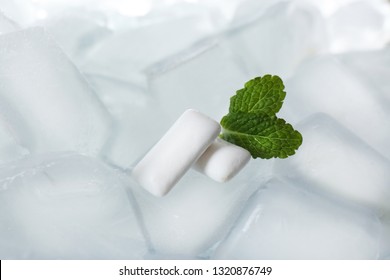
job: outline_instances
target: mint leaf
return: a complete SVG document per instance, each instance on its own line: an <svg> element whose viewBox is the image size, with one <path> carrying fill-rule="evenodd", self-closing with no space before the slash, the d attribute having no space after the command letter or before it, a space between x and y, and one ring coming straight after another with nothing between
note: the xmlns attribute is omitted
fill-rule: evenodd
<svg viewBox="0 0 390 280"><path fill-rule="evenodd" d="M239 112L260 113L264 113L272 115L277 113L281 107L286 94L284 91L284 86L282 80L277 76L265 75L265 76L252 79L246 83L243 89L238 90L236 95L231 98L229 112Z"/></svg>
<svg viewBox="0 0 390 280"><path fill-rule="evenodd" d="M302 135L284 120L277 117L276 114L280 109L286 94L282 80L277 76L266 75L263 77L258 77L253 79L246 83L244 88L238 91L230 100L229 113L221 119L221 125L223 130L220 136L222 139L242 147L250 152L253 158L259 157L266 159L275 157L284 158L294 154L302 143Z"/></svg>
<svg viewBox="0 0 390 280"><path fill-rule="evenodd" d="M261 157L262 158L267 159L275 157L282 158L286 158L291 155L295 154L295 150L302 144L302 136L298 131L294 130L292 126L276 116L270 116L266 114L259 114L238 112L236 113L230 113L221 119L221 124L224 130L221 136L223 139L246 149L250 152L253 158Z"/></svg>

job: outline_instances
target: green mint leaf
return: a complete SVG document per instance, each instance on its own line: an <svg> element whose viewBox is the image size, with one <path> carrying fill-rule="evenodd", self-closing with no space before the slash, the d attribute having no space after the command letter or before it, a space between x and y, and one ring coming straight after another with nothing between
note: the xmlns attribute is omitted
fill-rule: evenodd
<svg viewBox="0 0 390 280"><path fill-rule="evenodd" d="M275 157L284 158L294 154L302 143L302 135L284 120L277 117L276 114L280 109L286 94L282 80L278 76L267 75L255 78L247 82L243 89L238 90L234 96L230 100L229 113L221 119L221 125L223 129L220 137L227 141L242 147L249 151L254 159L258 157L266 159Z"/></svg>
<svg viewBox="0 0 390 280"><path fill-rule="evenodd" d="M291 155L295 154L295 150L302 144L302 135L282 119L280 119L275 116L270 116L266 114L261 114L237 112L235 113L230 113L222 118L221 123L223 128L223 132L220 136L222 139L242 147L250 152L253 158L261 157L262 158L267 159L275 157L282 158L286 158Z"/></svg>
<svg viewBox="0 0 390 280"><path fill-rule="evenodd" d="M265 76L252 79L245 84L244 88L237 91L235 95L231 98L229 111L230 113L237 112L260 113L265 113L271 115L276 114L280 109L286 94L284 91L284 86L282 80L277 76L265 75Z"/></svg>

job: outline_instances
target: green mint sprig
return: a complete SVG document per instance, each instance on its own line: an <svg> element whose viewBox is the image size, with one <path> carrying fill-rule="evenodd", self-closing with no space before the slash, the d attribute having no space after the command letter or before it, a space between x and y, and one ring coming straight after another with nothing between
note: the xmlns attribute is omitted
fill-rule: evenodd
<svg viewBox="0 0 390 280"><path fill-rule="evenodd" d="M293 155L302 143L302 135L283 119L277 117L276 114L280 109L286 94L282 80L277 76L267 75L255 78L247 82L243 89L238 90L234 96L230 100L229 113L222 118L221 125L223 129L220 138L242 147L250 152L253 158L259 157L265 159L274 158L286 158L291 155Z"/></svg>

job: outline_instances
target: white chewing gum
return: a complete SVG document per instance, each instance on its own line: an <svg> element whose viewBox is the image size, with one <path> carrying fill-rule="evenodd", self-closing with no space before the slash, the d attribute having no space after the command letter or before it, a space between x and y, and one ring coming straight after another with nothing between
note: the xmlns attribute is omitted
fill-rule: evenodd
<svg viewBox="0 0 390 280"><path fill-rule="evenodd" d="M214 141L196 162L193 167L196 170L204 174L209 177L218 182L225 182L229 180L237 174L249 161L251 157L250 153L246 150L238 146L218 138Z"/></svg>
<svg viewBox="0 0 390 280"><path fill-rule="evenodd" d="M148 191L154 195L158 196L162 196L168 193L171 189L211 144L219 134L221 129L219 123L197 111L190 109L185 111L152 149L140 161L133 169L132 175L137 182Z"/></svg>

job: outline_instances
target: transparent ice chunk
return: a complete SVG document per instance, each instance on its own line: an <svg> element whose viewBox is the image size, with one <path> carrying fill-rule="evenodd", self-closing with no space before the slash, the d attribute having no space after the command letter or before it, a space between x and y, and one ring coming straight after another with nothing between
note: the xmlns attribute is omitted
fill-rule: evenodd
<svg viewBox="0 0 390 280"><path fill-rule="evenodd" d="M127 186L129 183L120 174L94 159L70 153L63 153L31 158L7 164L0 169L0 240L0 259L141 259L147 252L147 245L141 226L136 215L137 209Z"/></svg>
<svg viewBox="0 0 390 280"><path fill-rule="evenodd" d="M260 17L264 15L269 7L276 4L280 2L287 2L283 0L265 0L261 1L253 0L238 0L232 19L230 23L229 29L233 27L238 26L255 21Z"/></svg>
<svg viewBox="0 0 390 280"><path fill-rule="evenodd" d="M19 29L19 26L14 22L3 14L3 13L0 8L0 34L3 34L15 31Z"/></svg>
<svg viewBox="0 0 390 280"><path fill-rule="evenodd" d="M29 151L25 148L20 145L12 135L12 134L7 128L5 123L4 125L4 120L3 120L0 115L0 164L1 164L8 161L13 160L20 158L29 153Z"/></svg>
<svg viewBox="0 0 390 280"><path fill-rule="evenodd" d="M383 6L387 5L386 0L326 0L322 1L314 0L293 0L297 2L309 3L314 6L321 11L321 12L325 17L329 17L344 7L348 6L348 5L353 3L356 2L368 3L373 6Z"/></svg>
<svg viewBox="0 0 390 280"><path fill-rule="evenodd" d="M386 217L384 217L380 220L382 220L382 224L383 226L381 242L380 246L381 250L381 258L386 259L390 259L390 217L389 215Z"/></svg>
<svg viewBox="0 0 390 280"><path fill-rule="evenodd" d="M390 111L387 104L378 99L376 86L372 85L367 79L357 76L338 60L336 56L329 55L318 57L309 61L300 67L293 77L285 82L287 95L282 109L280 115L293 123L303 119L313 113L322 112L328 114L346 127L386 157L390 158L390 150L388 144L390 140Z"/></svg>
<svg viewBox="0 0 390 280"><path fill-rule="evenodd" d="M322 51L326 47L325 28L322 17L317 10L310 6L284 2L273 5L269 8L260 16L253 21L228 33L226 40L234 52L242 58L251 77L260 76L269 73L279 75L285 78L291 75L300 62L309 57Z"/></svg>
<svg viewBox="0 0 390 280"><path fill-rule="evenodd" d="M272 161L253 161L239 174L226 184L218 183L194 171L190 170L167 196L160 198L152 196L140 187L134 189L136 198L141 210L142 216L151 241L152 247L156 255L163 255L184 256L192 258L203 257L208 257L215 244L225 236L239 214L246 200L261 184L265 180L269 178L272 165Z"/></svg>
<svg viewBox="0 0 390 280"><path fill-rule="evenodd" d="M388 34L389 32L385 25L385 15L368 1L358 1L342 7L335 12L327 21L327 25L329 34L330 48L331 52L341 52L357 50L376 49L382 48L387 42L390 37Z"/></svg>
<svg viewBox="0 0 390 280"><path fill-rule="evenodd" d="M34 7L33 1L17 0L11 0L13 1L5 0L0 0L0 9L6 16L10 18L19 25L22 26L30 25L40 15L42 15L43 11L35 8Z"/></svg>
<svg viewBox="0 0 390 280"><path fill-rule="evenodd" d="M194 108L211 117L219 121L221 117L227 113L229 106L229 98L239 89L243 87L248 78L240 66L235 57L227 48L215 41L207 41L199 44L175 57L155 66L149 70L149 85L151 92L156 98L165 112L173 119L189 108Z"/></svg>
<svg viewBox="0 0 390 280"><path fill-rule="evenodd" d="M359 208L349 208L304 190L298 188L275 178L251 197L236 224L225 240L219 245L213 258L222 259L351 259L375 259L379 257L379 242L381 230L381 224L376 216Z"/></svg>
<svg viewBox="0 0 390 280"><path fill-rule="evenodd" d="M0 36L0 48L2 52L0 59L0 81L1 85L0 98L1 103L0 107L1 113L20 141L20 143L32 152L69 151L77 151L87 154L97 154L106 140L110 127L110 116L81 74L57 45L46 33L42 28L37 27L7 34Z"/></svg>
<svg viewBox="0 0 390 280"><path fill-rule="evenodd" d="M370 83L373 88L379 89L372 93L377 95L383 102L390 104L390 79L388 78L390 71L390 46L379 50L344 53L338 56L338 59L348 67L350 71L354 73L360 80L366 80Z"/></svg>
<svg viewBox="0 0 390 280"><path fill-rule="evenodd" d="M321 192L331 194L357 204L368 206L377 210L380 214L390 213L390 173L390 162L356 136L330 117L323 114L316 114L295 127L303 134L304 141L302 145L294 156L284 160L276 162L275 167L277 173L285 176L313 189L321 190Z"/></svg>
<svg viewBox="0 0 390 280"><path fill-rule="evenodd" d="M169 127L171 123L166 115L161 109L159 104L146 92L138 87L128 83L108 77L92 75L87 77L97 94L111 114L113 118L113 129L107 142L101 153L108 162L123 169L128 169L134 166L137 161L153 146Z"/></svg>
<svg viewBox="0 0 390 280"><path fill-rule="evenodd" d="M106 20L103 15L96 13L89 13L83 10L70 10L58 16L54 16L46 20L42 23L48 31L54 38L64 51L72 60L76 64L81 67L92 49L97 46L99 42L110 36L112 32L106 26Z"/></svg>
<svg viewBox="0 0 390 280"><path fill-rule="evenodd" d="M188 47L195 42L206 35L199 17L193 16L191 17L175 18L135 28L130 28L123 30L117 32L99 45L92 53L83 69L90 74L100 74L109 76L129 82L146 88L146 79L144 70L151 65Z"/></svg>

